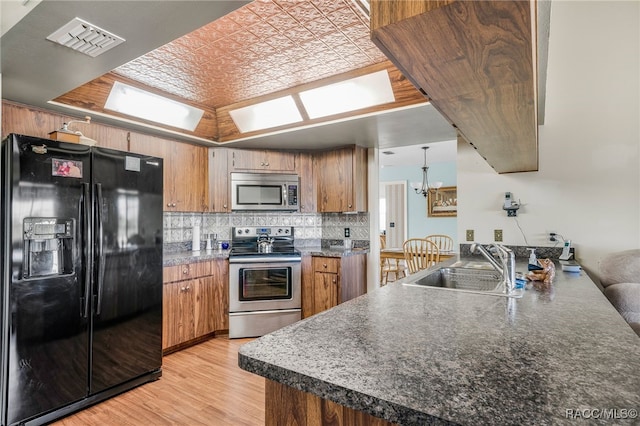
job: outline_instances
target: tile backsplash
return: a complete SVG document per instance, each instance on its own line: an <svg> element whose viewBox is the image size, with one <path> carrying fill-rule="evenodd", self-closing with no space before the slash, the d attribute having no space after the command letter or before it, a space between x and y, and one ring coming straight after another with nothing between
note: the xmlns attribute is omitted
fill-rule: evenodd
<svg viewBox="0 0 640 426"><path fill-rule="evenodd" d="M295 230L296 244L306 245L303 239L311 245L315 244L319 245L322 239L330 239L335 240L344 238L344 228L350 228L352 240L369 240L369 213L346 214L336 213L292 213L270 212L216 213L195 213L165 212L163 217L164 225L164 244L191 243L193 226L196 225L200 226L202 239L209 233L217 233L219 241L230 240L231 227L246 226L293 226Z"/></svg>

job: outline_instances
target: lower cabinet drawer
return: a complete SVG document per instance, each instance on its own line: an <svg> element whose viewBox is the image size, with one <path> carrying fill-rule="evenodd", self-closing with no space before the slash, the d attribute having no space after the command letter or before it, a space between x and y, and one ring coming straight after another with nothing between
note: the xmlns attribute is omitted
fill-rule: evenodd
<svg viewBox="0 0 640 426"><path fill-rule="evenodd" d="M326 257L313 257L313 268L314 272L319 272L338 273L340 265L340 258Z"/></svg>

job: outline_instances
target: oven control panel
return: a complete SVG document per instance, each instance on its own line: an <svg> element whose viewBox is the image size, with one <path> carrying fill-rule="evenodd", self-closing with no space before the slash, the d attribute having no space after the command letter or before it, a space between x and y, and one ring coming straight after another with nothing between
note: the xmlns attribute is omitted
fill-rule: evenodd
<svg viewBox="0 0 640 426"><path fill-rule="evenodd" d="M271 227L237 227L233 228L233 238L242 238L263 236L265 235L269 237L289 236L293 236L293 227L283 226L275 226Z"/></svg>

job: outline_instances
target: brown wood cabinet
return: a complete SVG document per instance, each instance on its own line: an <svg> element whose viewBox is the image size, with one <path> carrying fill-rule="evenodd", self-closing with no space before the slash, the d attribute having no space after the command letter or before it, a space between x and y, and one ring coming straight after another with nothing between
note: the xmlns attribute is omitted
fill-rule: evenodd
<svg viewBox="0 0 640 426"><path fill-rule="evenodd" d="M268 379L265 383L265 426L276 426L288 424L313 425L371 426L391 426L395 424L361 411L356 410L317 396Z"/></svg>
<svg viewBox="0 0 640 426"><path fill-rule="evenodd" d="M132 132L130 136L130 151L141 153L163 158L164 169L164 211L201 212L209 210L207 151L205 147L183 143L152 136Z"/></svg>
<svg viewBox="0 0 640 426"><path fill-rule="evenodd" d="M313 166L313 154L309 152L300 152L298 155L297 170L300 180L299 200L301 213L312 213L317 211L317 191L314 171Z"/></svg>
<svg viewBox="0 0 640 426"><path fill-rule="evenodd" d="M290 172L296 172L296 160L297 154L292 152L269 150L250 150L230 149L230 171Z"/></svg>
<svg viewBox="0 0 640 426"><path fill-rule="evenodd" d="M305 318L333 307L339 304L366 293L366 253L340 257L304 256L302 263L302 314Z"/></svg>
<svg viewBox="0 0 640 426"><path fill-rule="evenodd" d="M316 173L317 185L317 212L342 212L367 211L367 149L356 145L353 145L328 151L323 151L317 154L314 159L314 169Z"/></svg>
<svg viewBox="0 0 640 426"><path fill-rule="evenodd" d="M208 168L209 190L209 211L214 212L221 212L223 213L231 211L230 192L228 161L229 149L225 148L208 148Z"/></svg>
<svg viewBox="0 0 640 426"><path fill-rule="evenodd" d="M163 270L163 350L185 346L189 343L210 335L217 331L228 330L228 261L224 259L166 267Z"/></svg>
<svg viewBox="0 0 640 426"><path fill-rule="evenodd" d="M538 170L536 75L536 2L532 1L394 0L371 0L371 39L414 85L422 91L465 140L472 144L491 166L499 173L533 171Z"/></svg>

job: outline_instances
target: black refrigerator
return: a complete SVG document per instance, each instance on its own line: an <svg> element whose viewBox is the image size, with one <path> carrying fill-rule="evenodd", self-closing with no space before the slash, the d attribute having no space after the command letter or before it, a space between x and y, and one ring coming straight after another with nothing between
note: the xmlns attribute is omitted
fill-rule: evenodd
<svg viewBox="0 0 640 426"><path fill-rule="evenodd" d="M163 159L109 149L12 134L1 142L1 260L2 290L0 295L1 369L1 424L43 424L129 389L160 377L162 354L162 231Z"/></svg>

